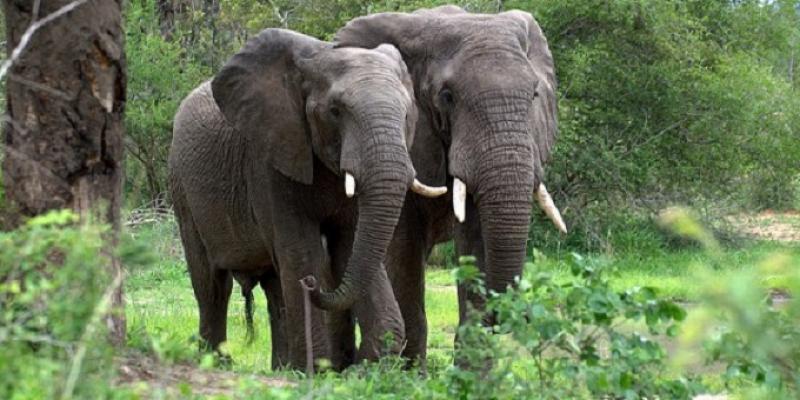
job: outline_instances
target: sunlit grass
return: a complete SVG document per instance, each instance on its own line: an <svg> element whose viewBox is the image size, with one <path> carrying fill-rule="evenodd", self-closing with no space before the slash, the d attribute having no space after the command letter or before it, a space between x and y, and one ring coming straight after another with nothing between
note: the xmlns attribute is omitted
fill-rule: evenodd
<svg viewBox="0 0 800 400"><path fill-rule="evenodd" d="M132 347L152 351L168 361L199 360L196 342L198 322L197 307L174 230L158 226L139 232L139 236L153 242L161 258L157 264L147 268L130 271L126 283L127 315L129 327L129 343ZM698 298L702 283L696 281L695 269L703 265L716 265L721 277L739 272L776 251L787 252L796 257L800 257L800 249L794 246L769 242L753 243L741 249L724 251L718 260L700 250L690 249L686 250L619 254L611 256L593 255L607 258L614 268L610 276L614 287L621 290L635 286L651 286L657 288L661 294L691 303ZM458 310L455 281L450 269L429 269L426 273L426 309L428 321L428 364L431 371L442 370L451 364L454 335L458 322ZM266 303L263 293L257 288L255 317L256 341L248 346L246 341L243 302L238 286L235 285L228 312L228 339L223 348L235 360L230 369L241 372L270 374L270 335ZM535 262L544 269L553 272L557 280L568 276L567 251L559 254L537 256ZM781 282L771 282L776 287L781 287Z"/></svg>

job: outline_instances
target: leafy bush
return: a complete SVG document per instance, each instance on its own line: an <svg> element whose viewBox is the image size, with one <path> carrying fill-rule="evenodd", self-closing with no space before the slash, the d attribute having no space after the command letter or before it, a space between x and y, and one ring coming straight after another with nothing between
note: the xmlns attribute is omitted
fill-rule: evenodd
<svg viewBox="0 0 800 400"><path fill-rule="evenodd" d="M496 325L487 328L479 321L484 313L472 312L469 322L457 329L461 344L455 351L456 365L438 366L429 372L429 379L420 379L416 370L405 370L405 360L389 357L376 363L357 365L340 374L324 373L296 388L271 389L253 397L260 398L296 398L347 399L352 398L481 399L531 398L550 399L573 398L614 398L627 399L650 398L688 398L700 389L700 385L692 380L675 375L666 369L665 351L656 339L675 334L677 325L687 313L675 303L659 298L653 288L634 288L624 291L613 291L605 277L609 267L601 262L574 255L570 264L571 274L566 280L558 281L532 263L526 264L525 277L518 282L518 288L500 295L492 294L485 310L496 316ZM453 275L473 289L484 293L483 284L472 257L462 257Z"/></svg>
<svg viewBox="0 0 800 400"><path fill-rule="evenodd" d="M435 267L449 269L457 267L456 260L454 241L448 241L434 246L427 260L428 267Z"/></svg>
<svg viewBox="0 0 800 400"><path fill-rule="evenodd" d="M104 228L86 224L76 224L76 217L66 210L34 218L21 228L11 232L0 232L0 303L4 304L0 317L0 397L9 399L18 398L41 398L102 397L111 395L107 384L110 375L111 352L106 344L104 327L99 318L107 311L109 299L103 293L109 281L103 272L109 260L104 253Z"/></svg>
<svg viewBox="0 0 800 400"><path fill-rule="evenodd" d="M589 259L573 254L570 266L571 275L566 282L556 282L550 273L538 269L534 263L527 263L525 277L518 282L518 289L490 297L486 310L496 316L496 324L488 329L478 323L478 313L473 313L473 321L459 328L459 335L463 340L456 357L467 362L468 369L453 371L451 389L469 398L686 398L699 389L699 385L682 377L671 377L665 367L666 352L656 340L660 336L673 336L677 331L677 325L687 313L674 302L658 298L654 288L634 288L620 292L612 290L605 276L608 266L595 259ZM473 260L462 258L462 266L458 274L468 282L479 283L476 290L483 291ZM488 372L486 361L489 357L498 361ZM500 387L505 395L496 395Z"/></svg>
<svg viewBox="0 0 800 400"><path fill-rule="evenodd" d="M705 283L700 307L690 317L682 336L686 353L683 357L685 362L697 361L697 354L704 354L707 363L723 364L726 368L722 378L734 391L744 383L743 398L754 399L796 399L800 394L800 275L796 259L780 253L767 257L752 268L744 269L738 273L720 277L718 271L713 266L699 266L698 281ZM719 255L718 246L712 236L684 209L672 209L662 217L663 221L682 235L698 241L713 255ZM705 352L692 352L700 343L704 344Z"/></svg>
<svg viewBox="0 0 800 400"><path fill-rule="evenodd" d="M155 12L156 6L153 0L142 2L132 2L127 6L126 15L127 34L126 41L129 80L125 122L127 135L126 183L127 203L133 206L157 202L166 196L167 157L171 142L173 118L181 101L193 89L213 74L210 69L189 59L184 48L176 41L167 41L161 37Z"/></svg>
<svg viewBox="0 0 800 400"><path fill-rule="evenodd" d="M125 398L128 394L110 386L111 379L114 375L112 352L103 318L109 312L112 292L111 288L120 282L110 280L106 273L112 253L107 246L108 228L104 226L78 221L78 217L68 210L50 212L30 219L21 227L11 232L0 232L0 324L0 399L60 398ZM152 262L148 252L135 242L125 240L116 253L128 268Z"/></svg>
<svg viewBox="0 0 800 400"><path fill-rule="evenodd" d="M533 12L544 30L554 55L560 84L560 136L547 179L557 203L566 209L564 216L582 241L570 240L570 246L587 249L613 248L619 212L654 216L656 210L676 202L697 205L706 198L710 204L722 202L759 209L791 207L793 197L790 182L800 171L800 144L795 137L800 125L796 78L788 66L800 49L800 20L796 1L762 2L757 1L713 2L687 0L674 2L614 0L599 5L590 1L542 1L537 2L505 1L506 8L521 8Z"/></svg>

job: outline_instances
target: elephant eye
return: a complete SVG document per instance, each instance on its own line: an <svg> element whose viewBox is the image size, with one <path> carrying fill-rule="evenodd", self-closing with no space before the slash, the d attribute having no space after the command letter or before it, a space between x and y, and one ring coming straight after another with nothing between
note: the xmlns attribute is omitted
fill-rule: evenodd
<svg viewBox="0 0 800 400"><path fill-rule="evenodd" d="M340 108L334 105L335 106L331 106L329 110L330 113L334 118L338 118L341 114Z"/></svg>
<svg viewBox="0 0 800 400"><path fill-rule="evenodd" d="M452 106L454 103L454 98L452 93L449 89L445 88L440 91L439 95L441 103L444 106Z"/></svg>

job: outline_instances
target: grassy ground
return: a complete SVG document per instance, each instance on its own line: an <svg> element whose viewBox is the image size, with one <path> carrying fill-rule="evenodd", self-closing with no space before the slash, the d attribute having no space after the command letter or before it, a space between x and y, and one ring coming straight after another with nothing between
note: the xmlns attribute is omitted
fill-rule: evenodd
<svg viewBox="0 0 800 400"><path fill-rule="evenodd" d="M127 312L129 327L129 343L131 347L154 353L162 360L168 361L194 360L200 363L193 340L196 336L198 320L196 305L173 225L166 222L131 230L136 238L151 244L154 253L158 255L158 262L151 267L130 271L126 282ZM754 241L739 249L727 250L717 259L700 250L634 252L616 256L596 255L592 257L604 257L616 268L611 277L613 285L620 289L636 286L650 286L658 288L662 294L688 302L695 300L701 287L695 275L700 265L714 265L720 274L734 274L775 252L786 252L800 259L800 248L796 247L797 242ZM454 278L449 270L432 269L427 272L426 306L429 324L429 366L432 371L441 370L452 363L452 344L458 317ZM270 369L270 336L264 295L256 295L256 341L250 347L246 344L243 302L236 286L229 310L228 341L224 347L235 361L229 369L244 374L275 375ZM540 254L535 261L543 268L553 271L557 277L568 275L566 259L568 254ZM774 282L775 287L780 287L782 282Z"/></svg>

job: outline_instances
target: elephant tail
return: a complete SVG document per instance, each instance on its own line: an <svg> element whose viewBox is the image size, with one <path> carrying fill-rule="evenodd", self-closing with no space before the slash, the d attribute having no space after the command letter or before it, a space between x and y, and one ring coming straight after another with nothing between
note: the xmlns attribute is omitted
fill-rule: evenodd
<svg viewBox="0 0 800 400"><path fill-rule="evenodd" d="M252 287L242 286L242 294L244 298L245 302L246 337L246 341L249 346L254 342L255 338L254 321L253 322L254 310L254 302L253 289Z"/></svg>

